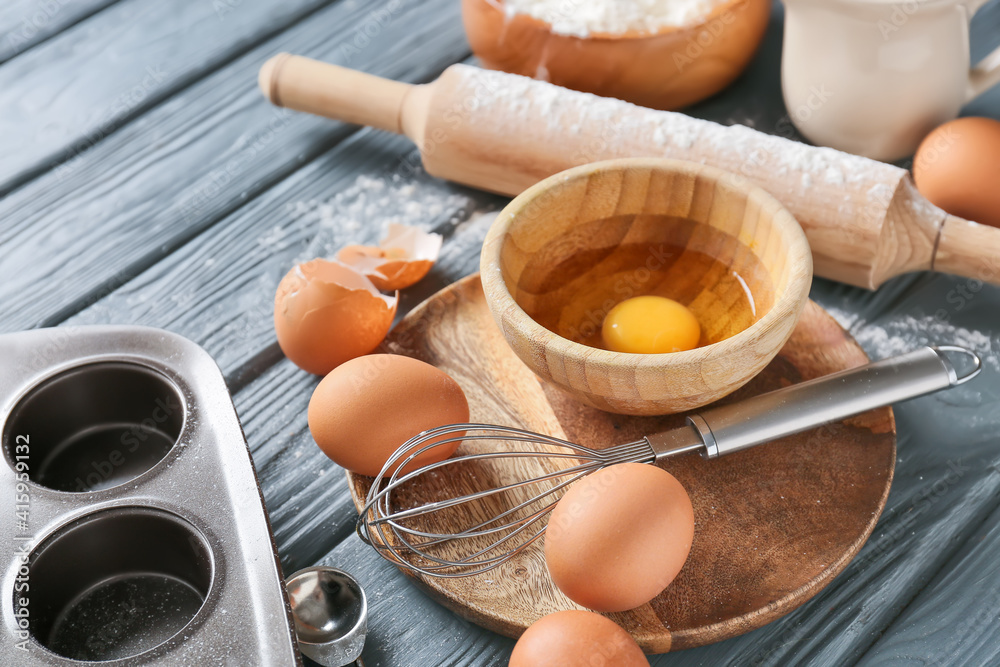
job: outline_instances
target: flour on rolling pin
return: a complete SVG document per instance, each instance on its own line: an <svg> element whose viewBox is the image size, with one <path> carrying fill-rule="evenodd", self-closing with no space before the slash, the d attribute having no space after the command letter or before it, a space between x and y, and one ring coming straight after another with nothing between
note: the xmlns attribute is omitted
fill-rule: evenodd
<svg viewBox="0 0 1000 667"><path fill-rule="evenodd" d="M833 252L835 259L826 262L825 250L849 244L858 267L894 269L897 265L884 259L885 243L900 245L904 260L910 257L909 244L919 244L929 258L936 234L946 214L922 199L907 196L915 190L906 170L892 165L767 134L740 125L724 126L678 113L652 110L618 100L574 91L524 77L459 65L447 69L436 85L446 87L448 94L434 99L449 99L453 104L437 107L432 99L431 115L441 114L440 132L423 136L424 161L430 174L468 183L470 168L475 173L476 185L507 194L518 193L543 178L571 166L617 157L660 156L705 163L744 176L777 197L807 228L819 275L874 288L884 276L861 274L856 267L843 267L843 253ZM897 215L921 221L922 228L901 233L885 225L889 210L895 206ZM474 169L481 162L483 174ZM487 175L496 179L485 185ZM917 265L905 269L931 268Z"/></svg>
<svg viewBox="0 0 1000 667"><path fill-rule="evenodd" d="M654 33L665 27L690 25L706 18L716 6L725 4L728 0L591 0L581 3L568 3L564 0L504 0L503 9L508 16L524 14L550 24L553 33L584 38L596 33L617 35L629 32Z"/></svg>
<svg viewBox="0 0 1000 667"><path fill-rule="evenodd" d="M574 166L614 158L654 156L688 160L720 168L762 187L781 201L800 222L812 247L815 275L870 288L905 272L935 269L1000 285L1000 230L947 214L920 195L906 169L830 149L810 146L740 126L726 127L680 114L649 109L613 99L577 92L523 77L461 65L449 66L435 82L416 86L281 53L260 68L260 86L267 97L276 104L353 123L362 123L407 136L418 145L428 174L504 195L516 195L545 178ZM711 191L696 184L691 193L691 206L710 205ZM749 206L742 215L755 215Z"/></svg>

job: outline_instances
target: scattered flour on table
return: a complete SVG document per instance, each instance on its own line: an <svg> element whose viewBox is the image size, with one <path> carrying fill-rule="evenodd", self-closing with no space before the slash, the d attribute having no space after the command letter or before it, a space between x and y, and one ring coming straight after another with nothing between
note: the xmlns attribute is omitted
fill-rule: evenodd
<svg viewBox="0 0 1000 667"><path fill-rule="evenodd" d="M878 324L860 321L858 315L832 307L824 307L852 335L873 359L877 360L911 351L919 346L933 344L952 344L968 348L980 355L985 366L1000 371L1000 350L997 341L992 340L988 334L958 326L931 316L898 315Z"/></svg>
<svg viewBox="0 0 1000 667"><path fill-rule="evenodd" d="M302 255L310 257L331 257L343 246L349 244L371 244L382 238L390 223L404 224L430 230L470 204L468 197L448 192L445 185L434 181L406 178L396 174L384 178L361 174L356 178L354 183L329 199L300 201L288 205L289 214L315 227L315 234Z"/></svg>
<svg viewBox="0 0 1000 667"><path fill-rule="evenodd" d="M594 33L620 34L630 31L650 33L668 26L684 26L694 24L708 17L712 10L727 0L504 0L503 7L508 16L525 14L550 24L552 33L580 37L586 37Z"/></svg>

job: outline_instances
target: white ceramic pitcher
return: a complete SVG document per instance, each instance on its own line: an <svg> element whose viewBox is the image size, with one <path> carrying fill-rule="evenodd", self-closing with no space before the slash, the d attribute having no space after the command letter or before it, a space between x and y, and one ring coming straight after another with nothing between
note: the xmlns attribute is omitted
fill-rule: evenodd
<svg viewBox="0 0 1000 667"><path fill-rule="evenodd" d="M912 154L923 137L939 124L955 118L963 105L1000 81L1000 47L970 71L969 25L973 16L988 0L784 0L786 7L782 69L782 87L791 120L804 136L815 143L878 159L895 160Z"/></svg>

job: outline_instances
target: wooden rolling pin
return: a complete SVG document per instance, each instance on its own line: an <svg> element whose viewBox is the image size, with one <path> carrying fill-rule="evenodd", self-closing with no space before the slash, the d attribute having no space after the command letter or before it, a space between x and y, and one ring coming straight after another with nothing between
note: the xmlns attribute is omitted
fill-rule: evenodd
<svg viewBox="0 0 1000 667"><path fill-rule="evenodd" d="M907 169L762 133L740 125L728 127L677 113L651 110L614 99L573 91L524 77L462 65L449 66L436 81L421 86L402 83L288 54L279 54L263 65L259 78L260 87L272 104L403 134L418 145L426 170L432 175L493 192L514 196L545 177L573 166L609 158L655 156L689 160L720 167L761 186L782 201L804 227L812 248L816 275L872 289L891 277L915 270L937 270L1000 285L1000 230L946 214L919 195Z"/></svg>

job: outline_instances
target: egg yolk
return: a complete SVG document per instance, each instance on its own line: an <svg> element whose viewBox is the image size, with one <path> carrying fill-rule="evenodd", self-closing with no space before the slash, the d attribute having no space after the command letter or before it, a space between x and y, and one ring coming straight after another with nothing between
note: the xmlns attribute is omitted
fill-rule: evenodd
<svg viewBox="0 0 1000 667"><path fill-rule="evenodd" d="M602 335L605 345L612 351L630 353L665 353L689 350L697 346L701 335L699 323L689 309L674 300L658 296L641 296L628 299L616 305L605 317L602 328Z"/></svg>

